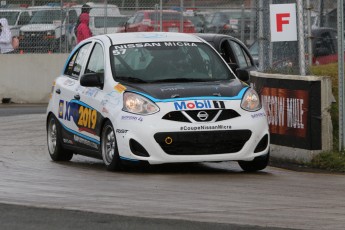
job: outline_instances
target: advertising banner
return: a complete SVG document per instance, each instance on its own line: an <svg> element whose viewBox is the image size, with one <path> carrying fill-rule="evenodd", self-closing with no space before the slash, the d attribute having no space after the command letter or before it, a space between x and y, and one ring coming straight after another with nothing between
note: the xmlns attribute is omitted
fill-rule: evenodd
<svg viewBox="0 0 345 230"><path fill-rule="evenodd" d="M251 81L254 87L260 95L262 104L266 112L270 130L272 144L280 145L289 147L300 148L310 150L322 150L321 131L321 81L310 81L283 79L263 78L252 76Z"/></svg>

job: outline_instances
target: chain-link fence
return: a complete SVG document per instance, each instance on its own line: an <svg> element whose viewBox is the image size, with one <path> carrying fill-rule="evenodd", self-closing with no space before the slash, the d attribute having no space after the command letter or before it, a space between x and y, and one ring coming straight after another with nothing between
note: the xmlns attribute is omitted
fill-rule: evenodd
<svg viewBox="0 0 345 230"><path fill-rule="evenodd" d="M297 32L302 33L298 35L299 39L303 39L302 44L298 41L275 42L271 42L270 23L270 15L269 8L270 4L286 4L300 2L295 0L272 0L268 1L256 1L255 7L258 13L258 33L256 47L260 62L260 69L264 71L268 71L291 74L300 74L301 63L305 62L305 73L309 74L311 65L325 64L336 61L337 55L336 6L337 2L332 0L311 0L301 1L302 11L302 17L297 17L297 25L302 25ZM299 10L297 3L297 11Z"/></svg>
<svg viewBox="0 0 345 230"><path fill-rule="evenodd" d="M91 8L89 26L93 35L109 33L139 31L172 31L192 33L218 33L229 34L242 40L249 48L258 65L260 70L283 73L300 74L301 60L305 61L307 67L305 72L308 73L310 64L324 64L329 62L336 61L337 52L336 31L336 0L249 0L245 1L231 0L150 0L143 1L135 0L105 0L92 2L71 0L52 1L36 0L0 0L1 5L0 12L0 18L7 18L13 36L18 36L20 40L18 53L26 53L69 52L77 43L76 29L83 4L87 3ZM302 17L298 17L303 28L299 32L299 40L303 40L303 47L299 41L281 42L270 42L270 4L298 3L303 2L300 11Z"/></svg>
<svg viewBox="0 0 345 230"><path fill-rule="evenodd" d="M82 5L86 3L91 7L89 26L93 35L103 34L107 33L141 31L173 31L191 33L220 33L232 35L242 40L249 46L255 39L256 14L250 1L218 0L202 0L198 1L192 0L156 0L146 1L130 0L92 2L80 1L56 1L58 2L33 0L27 1L23 0L11 1L11 5L6 3L10 2L1 0L0 18L4 17L7 18L12 31L12 35L20 37L19 53L25 53L70 52L77 42L76 29L79 16L82 10Z"/></svg>

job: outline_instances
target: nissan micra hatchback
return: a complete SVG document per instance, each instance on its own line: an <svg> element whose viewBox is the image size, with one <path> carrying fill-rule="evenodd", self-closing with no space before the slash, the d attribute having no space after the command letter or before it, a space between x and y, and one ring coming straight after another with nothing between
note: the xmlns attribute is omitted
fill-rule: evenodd
<svg viewBox="0 0 345 230"><path fill-rule="evenodd" d="M191 34L173 33L119 33L93 37L80 43L69 56L61 75L57 77L53 85L51 96L47 110L47 139L49 154L54 161L70 161L75 153L102 159L108 170L118 170L127 162L156 164L186 162L238 161L242 169L246 171L262 170L267 166L269 158L269 130L265 112L261 105L259 95L244 82L238 79L218 53L210 45L200 38Z"/></svg>

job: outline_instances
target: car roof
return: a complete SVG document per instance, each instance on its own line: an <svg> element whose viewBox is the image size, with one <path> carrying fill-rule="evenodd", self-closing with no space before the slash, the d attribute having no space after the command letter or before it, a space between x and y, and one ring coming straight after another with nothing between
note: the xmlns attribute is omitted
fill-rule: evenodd
<svg viewBox="0 0 345 230"><path fill-rule="evenodd" d="M192 34L179 33L167 32L132 32L130 33L116 33L96 36L95 38L103 40L110 39L111 39L113 45L120 44L138 43L153 42L167 42L165 41L174 42L203 42L201 39L196 36Z"/></svg>
<svg viewBox="0 0 345 230"><path fill-rule="evenodd" d="M242 41L232 36L223 34L204 33L197 33L199 34L195 34L199 37L203 39L208 42L212 41L216 41L220 40L224 38L231 38L229 39L234 40L238 42L243 43Z"/></svg>
<svg viewBox="0 0 345 230"><path fill-rule="evenodd" d="M136 12L150 13L153 13L160 12L160 10L140 10ZM162 10L163 13L176 13L180 14L180 12L175 10Z"/></svg>
<svg viewBox="0 0 345 230"><path fill-rule="evenodd" d="M0 12L17 12L28 11L28 9L26 8L2 8L4 9L0 9Z"/></svg>

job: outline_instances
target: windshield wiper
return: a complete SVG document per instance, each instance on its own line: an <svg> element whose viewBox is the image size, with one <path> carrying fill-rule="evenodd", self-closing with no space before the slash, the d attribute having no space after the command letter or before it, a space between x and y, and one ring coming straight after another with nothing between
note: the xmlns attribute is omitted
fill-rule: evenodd
<svg viewBox="0 0 345 230"><path fill-rule="evenodd" d="M117 80L122 80L130 82L141 83L146 83L148 82L141 79L133 77L125 76L118 76L114 79Z"/></svg>

